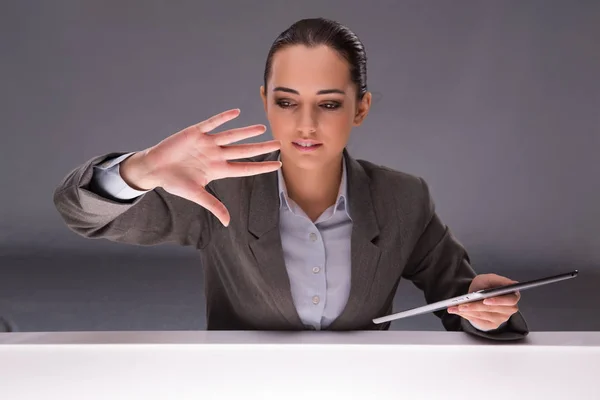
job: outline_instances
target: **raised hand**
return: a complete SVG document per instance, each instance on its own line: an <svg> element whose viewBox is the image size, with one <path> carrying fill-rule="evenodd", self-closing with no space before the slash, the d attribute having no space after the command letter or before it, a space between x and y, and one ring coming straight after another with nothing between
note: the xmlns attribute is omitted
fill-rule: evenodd
<svg viewBox="0 0 600 400"><path fill-rule="evenodd" d="M211 181L230 177L240 177L272 172L281 167L281 163L277 161L251 162L231 162L233 160L251 157L271 152L280 149L280 142L276 141L231 145L235 142L262 134L266 131L265 125L256 125L233 129L213 134L208 134L221 125L237 117L240 113L240 109L233 109L213 116L206 120L186 128L170 136L153 146L126 159L120 167L121 176L131 186L144 191L160 187L173 194L197 203L211 212L226 226L231 222L229 212L221 202L205 190L205 186Z"/></svg>

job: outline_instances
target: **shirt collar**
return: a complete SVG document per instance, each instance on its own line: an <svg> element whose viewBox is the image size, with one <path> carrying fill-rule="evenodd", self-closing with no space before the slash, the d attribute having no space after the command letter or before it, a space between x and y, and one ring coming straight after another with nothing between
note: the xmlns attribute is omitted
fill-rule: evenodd
<svg viewBox="0 0 600 400"><path fill-rule="evenodd" d="M335 210L343 210L349 215L348 199L347 186L347 170L345 157L342 157L342 176L339 188L337 197ZM288 195L287 190L280 167L277 171L278 182L278 186L280 202L280 209L284 208L291 209L288 200ZM280 161L280 156L278 156L277 160Z"/></svg>

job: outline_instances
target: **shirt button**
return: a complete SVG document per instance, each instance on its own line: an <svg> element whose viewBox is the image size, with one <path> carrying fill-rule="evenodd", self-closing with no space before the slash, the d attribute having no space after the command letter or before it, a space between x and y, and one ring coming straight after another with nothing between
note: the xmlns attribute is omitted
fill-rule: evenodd
<svg viewBox="0 0 600 400"><path fill-rule="evenodd" d="M314 296L312 299L312 300L315 305L319 303L320 299L319 296Z"/></svg>
<svg viewBox="0 0 600 400"><path fill-rule="evenodd" d="M317 240L317 235L314 233L310 233L309 237L312 242L313 240L313 242Z"/></svg>
<svg viewBox="0 0 600 400"><path fill-rule="evenodd" d="M312 272L316 274L320 272L320 267L313 267Z"/></svg>

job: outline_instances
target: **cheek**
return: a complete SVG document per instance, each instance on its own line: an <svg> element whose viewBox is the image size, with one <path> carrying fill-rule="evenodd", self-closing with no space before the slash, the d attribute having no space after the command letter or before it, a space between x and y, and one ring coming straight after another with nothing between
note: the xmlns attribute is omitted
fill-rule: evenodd
<svg viewBox="0 0 600 400"><path fill-rule="evenodd" d="M332 112L324 112L320 115L319 124L319 129L325 134L337 137L344 138L349 134L353 124L353 113L345 109L341 110L337 110Z"/></svg>
<svg viewBox="0 0 600 400"><path fill-rule="evenodd" d="M271 108L267 113L267 118L269 122L271 129L273 137L278 140L290 135L294 133L294 126L292 116L274 108Z"/></svg>

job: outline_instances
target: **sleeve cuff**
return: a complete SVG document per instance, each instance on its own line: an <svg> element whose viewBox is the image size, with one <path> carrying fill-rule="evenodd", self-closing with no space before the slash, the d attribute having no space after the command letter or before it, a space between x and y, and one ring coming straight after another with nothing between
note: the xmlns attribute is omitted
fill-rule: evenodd
<svg viewBox="0 0 600 400"><path fill-rule="evenodd" d="M129 186L123 179L120 174L120 163L135 153L136 152L131 152L118 157L106 160L94 167L94 179L97 187L101 189L106 194L116 199L123 200L130 200L149 192L137 190Z"/></svg>

